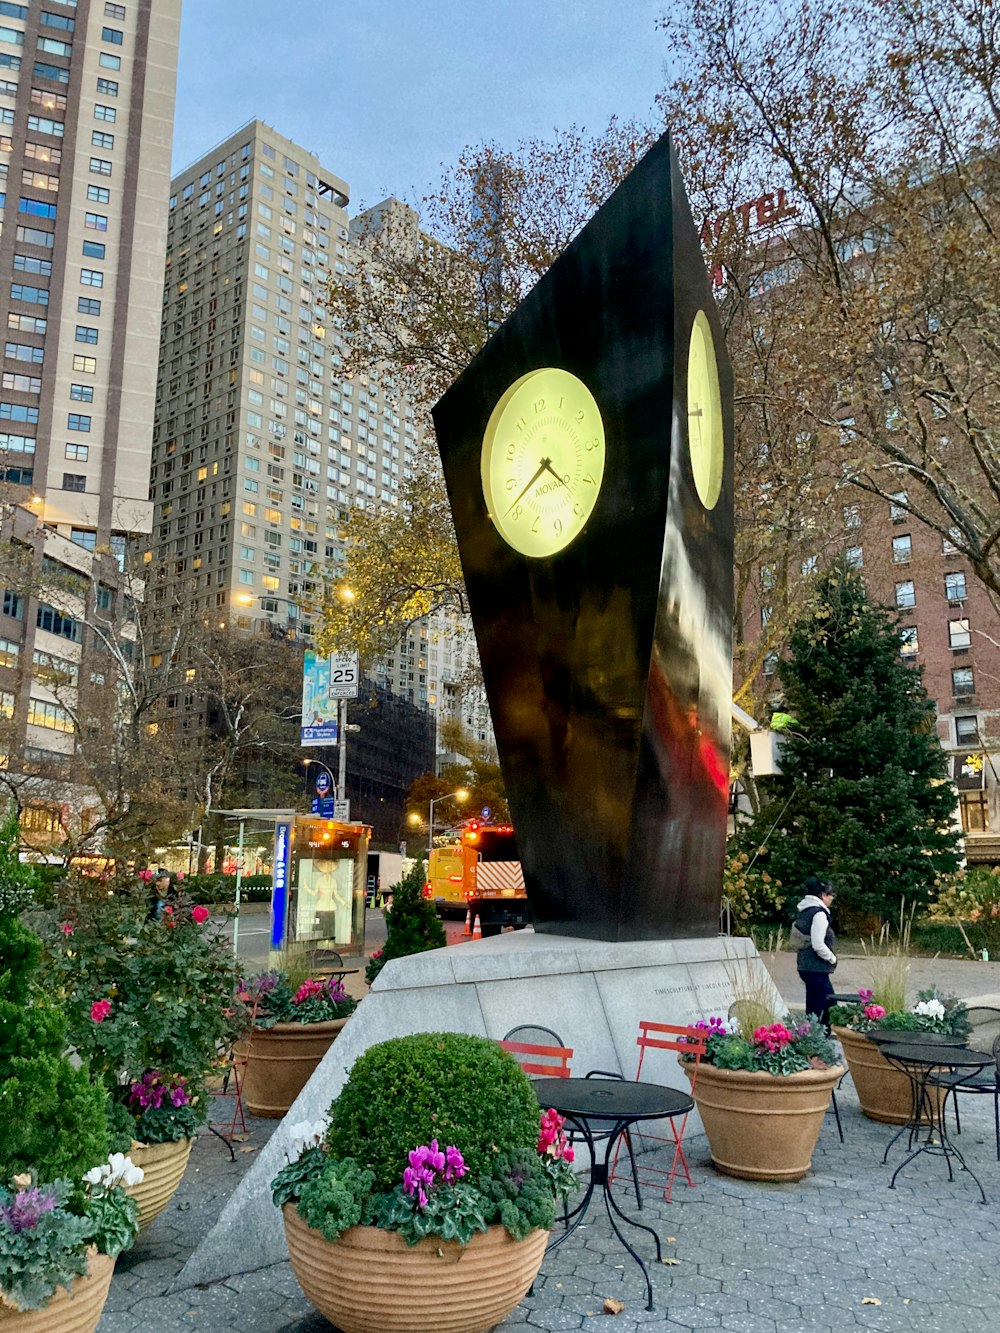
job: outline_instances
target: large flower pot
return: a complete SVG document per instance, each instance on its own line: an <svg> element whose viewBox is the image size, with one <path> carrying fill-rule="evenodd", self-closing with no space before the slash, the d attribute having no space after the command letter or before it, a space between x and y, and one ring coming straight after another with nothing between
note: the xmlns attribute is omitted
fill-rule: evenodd
<svg viewBox="0 0 1000 1333"><path fill-rule="evenodd" d="M268 1029L254 1028L251 1035L248 1062L243 1081L243 1101L253 1115L266 1118L281 1118L287 1113L347 1021L343 1018L321 1023L278 1023Z"/></svg>
<svg viewBox="0 0 1000 1333"><path fill-rule="evenodd" d="M906 1074L886 1060L878 1046L862 1034L848 1028L834 1027L833 1033L841 1043L863 1114L875 1121L899 1125L906 1124L911 1118L913 1102L912 1084ZM940 1097L940 1093L930 1089L927 1095ZM927 1123L926 1111L922 1118L923 1123Z"/></svg>
<svg viewBox="0 0 1000 1333"><path fill-rule="evenodd" d="M0 1290L0 1328L5 1333L95 1333L107 1298L114 1268L114 1260L92 1249L88 1257L88 1271L86 1275L74 1278L69 1290L60 1286L45 1307L39 1310L18 1311L6 1303Z"/></svg>
<svg viewBox="0 0 1000 1333"><path fill-rule="evenodd" d="M126 1187L126 1192L137 1201L138 1209L138 1222L140 1232L146 1229L167 1206L181 1183L191 1151L193 1139L183 1139L177 1141L151 1145L133 1142L129 1154L134 1164L142 1168L145 1174L140 1184Z"/></svg>
<svg viewBox="0 0 1000 1333"><path fill-rule="evenodd" d="M308 1300L343 1333L483 1333L502 1321L526 1295L540 1268L549 1232L537 1229L521 1242L513 1241L501 1225L475 1235L467 1246L427 1238L410 1247L398 1233L361 1226L352 1227L331 1243L302 1220L293 1203L282 1208L292 1268Z"/></svg>
<svg viewBox="0 0 1000 1333"><path fill-rule="evenodd" d="M767 1073L727 1070L700 1063L693 1094L707 1136L713 1163L722 1173L745 1179L777 1181L798 1181L810 1171L812 1155L830 1100L831 1092L845 1071L841 1065L782 1076Z"/></svg>

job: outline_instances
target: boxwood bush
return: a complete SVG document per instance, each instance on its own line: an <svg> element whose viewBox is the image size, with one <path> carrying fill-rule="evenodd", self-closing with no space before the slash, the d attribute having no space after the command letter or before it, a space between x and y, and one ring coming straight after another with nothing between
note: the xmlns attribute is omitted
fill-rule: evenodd
<svg viewBox="0 0 1000 1333"><path fill-rule="evenodd" d="M391 1190L401 1179L410 1151L436 1138L441 1145L454 1145L461 1151L473 1179L489 1167L495 1155L536 1146L540 1109L529 1080L514 1059L491 1040L462 1033L417 1033L373 1046L357 1060L341 1093L331 1106L327 1142L330 1154L337 1159L351 1158L375 1174L375 1191Z"/></svg>

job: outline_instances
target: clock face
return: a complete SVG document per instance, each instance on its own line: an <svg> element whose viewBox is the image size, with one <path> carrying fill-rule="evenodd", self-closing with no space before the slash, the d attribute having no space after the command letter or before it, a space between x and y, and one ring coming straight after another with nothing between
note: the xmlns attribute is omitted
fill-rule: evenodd
<svg viewBox="0 0 1000 1333"><path fill-rule="evenodd" d="M562 550L579 535L593 511L603 480L605 461L605 432L597 402L584 383L566 370L543 367L520 378L505 391L492 412L483 441L481 461L482 484L488 512L505 542L528 557L543 558Z"/></svg>
<svg viewBox="0 0 1000 1333"><path fill-rule="evenodd" d="M718 501L722 485L724 454L724 436L719 374L711 327L704 311L699 309L694 322L689 346L687 380L688 439L694 483L699 498L706 509L711 510Z"/></svg>

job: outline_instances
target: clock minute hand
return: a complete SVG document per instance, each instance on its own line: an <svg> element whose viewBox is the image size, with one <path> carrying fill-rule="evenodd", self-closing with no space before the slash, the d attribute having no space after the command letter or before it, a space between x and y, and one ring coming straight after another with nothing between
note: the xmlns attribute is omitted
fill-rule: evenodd
<svg viewBox="0 0 1000 1333"><path fill-rule="evenodd" d="M550 459L543 458L539 467L507 510L505 516L513 510L550 464Z"/></svg>

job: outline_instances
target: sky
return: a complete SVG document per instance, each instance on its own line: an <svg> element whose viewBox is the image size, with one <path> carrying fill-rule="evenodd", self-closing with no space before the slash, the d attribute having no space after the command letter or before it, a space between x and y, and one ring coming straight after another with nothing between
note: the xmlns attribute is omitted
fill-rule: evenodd
<svg viewBox="0 0 1000 1333"><path fill-rule="evenodd" d="M655 21L672 0L351 0L183 0L173 171L181 170L255 115L313 153L351 188L351 215L391 194L415 205L467 145L490 141L506 147L574 124L596 132L613 116L653 121L655 95L665 82L665 47Z"/></svg>

